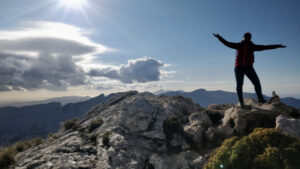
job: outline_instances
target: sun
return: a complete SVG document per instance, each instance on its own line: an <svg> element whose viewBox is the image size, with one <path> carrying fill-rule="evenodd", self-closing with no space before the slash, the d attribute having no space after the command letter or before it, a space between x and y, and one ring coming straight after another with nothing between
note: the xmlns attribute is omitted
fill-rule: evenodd
<svg viewBox="0 0 300 169"><path fill-rule="evenodd" d="M71 8L76 9L81 8L85 5L86 1L87 0L61 0L61 3L65 6L69 8Z"/></svg>

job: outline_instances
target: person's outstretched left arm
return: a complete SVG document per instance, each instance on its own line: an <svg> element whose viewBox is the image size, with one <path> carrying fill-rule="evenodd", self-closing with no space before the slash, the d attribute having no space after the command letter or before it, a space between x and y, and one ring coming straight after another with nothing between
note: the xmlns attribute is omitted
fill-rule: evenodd
<svg viewBox="0 0 300 169"><path fill-rule="evenodd" d="M285 48L286 46L279 44L275 44L277 45L255 45L254 48L255 51L259 51L272 49L281 48Z"/></svg>

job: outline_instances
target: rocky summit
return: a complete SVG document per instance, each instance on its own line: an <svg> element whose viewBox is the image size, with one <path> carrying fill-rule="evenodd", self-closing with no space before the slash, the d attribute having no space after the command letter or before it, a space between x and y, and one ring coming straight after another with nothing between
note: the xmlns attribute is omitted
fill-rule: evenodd
<svg viewBox="0 0 300 169"><path fill-rule="evenodd" d="M242 109L237 105L229 104L216 105L211 105L204 109L204 108L188 99L181 96L158 96L147 93L140 93L133 91L117 94L109 100L96 106L80 118L63 123L60 130L46 139L39 145L17 154L15 158L16 161L14 167L18 169L32 168L45 169L49 168L58 169L80 168L117 169L188 169L192 168L199 169L206 163L213 149L221 145L224 139L229 138L235 135L241 136L249 133L256 127L279 128L283 131L299 138L299 123L299 111L280 102L280 99L270 101L264 104L259 104L249 98L245 102L250 108L246 110Z"/></svg>

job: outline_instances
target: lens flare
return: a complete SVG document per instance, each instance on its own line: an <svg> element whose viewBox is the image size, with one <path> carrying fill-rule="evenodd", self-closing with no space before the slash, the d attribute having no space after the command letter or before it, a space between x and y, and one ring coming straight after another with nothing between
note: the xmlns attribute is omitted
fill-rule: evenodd
<svg viewBox="0 0 300 169"><path fill-rule="evenodd" d="M86 0L61 0L62 4L67 7L70 8L76 9L77 8L81 8L84 4L85 6Z"/></svg>

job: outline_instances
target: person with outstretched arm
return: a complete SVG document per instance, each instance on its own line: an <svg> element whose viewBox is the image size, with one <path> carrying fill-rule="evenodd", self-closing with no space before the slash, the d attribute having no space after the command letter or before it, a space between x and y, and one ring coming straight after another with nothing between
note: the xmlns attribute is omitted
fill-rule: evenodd
<svg viewBox="0 0 300 169"><path fill-rule="evenodd" d="M235 70L236 84L236 88L239 101L242 109L246 109L245 104L244 105L242 86L243 88L244 75L246 75L253 84L255 88L255 91L257 95L259 104L260 103L264 103L266 102L262 94L262 90L260 82L258 77L253 67L254 59L254 52L257 51L280 48L284 48L287 47L280 44L272 45L258 45L254 44L251 40L251 33L248 32L244 34L242 42L236 43L226 41L223 37L218 34L212 34L217 38L226 46L237 50L235 62L235 67L234 72Z"/></svg>

